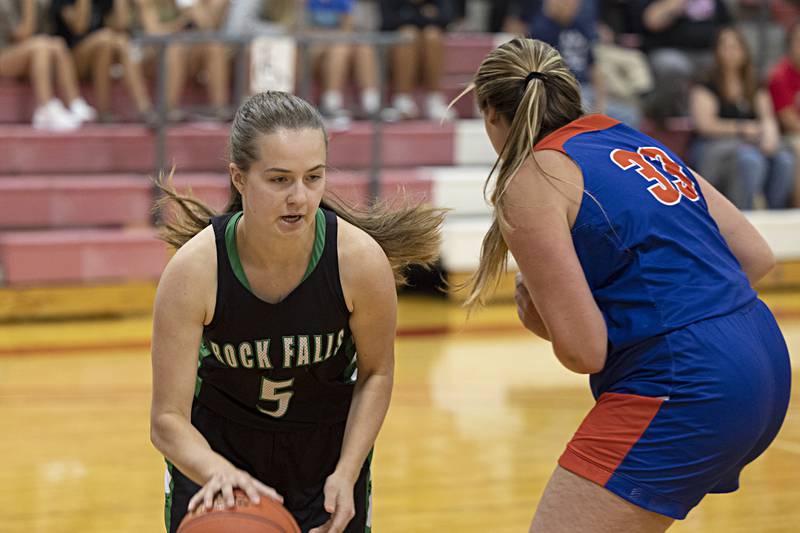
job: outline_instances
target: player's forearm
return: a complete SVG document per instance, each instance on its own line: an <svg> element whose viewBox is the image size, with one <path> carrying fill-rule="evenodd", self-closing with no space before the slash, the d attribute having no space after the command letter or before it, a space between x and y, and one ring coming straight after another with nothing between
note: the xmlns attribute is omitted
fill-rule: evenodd
<svg viewBox="0 0 800 533"><path fill-rule="evenodd" d="M229 462L220 455L213 451L207 441L191 423L182 416L174 413L166 413L153 416L151 423L151 440L154 446L173 464L184 474L197 484L202 485L217 471L223 468L231 466Z"/></svg>
<svg viewBox="0 0 800 533"><path fill-rule="evenodd" d="M373 446L386 415L390 401L393 384L393 376L391 371L387 374L372 374L356 384L346 426L341 455L335 470L354 482L358 478L362 465Z"/></svg>

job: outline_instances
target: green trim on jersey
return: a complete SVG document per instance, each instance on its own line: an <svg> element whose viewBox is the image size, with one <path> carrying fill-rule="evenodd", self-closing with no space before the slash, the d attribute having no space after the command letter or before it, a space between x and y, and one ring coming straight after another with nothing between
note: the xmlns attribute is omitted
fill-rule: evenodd
<svg viewBox="0 0 800 533"><path fill-rule="evenodd" d="M170 476L169 489L165 496L165 521L166 531L169 532L171 525L171 513L172 509L174 485L173 466L170 461L165 459L168 475Z"/></svg>
<svg viewBox="0 0 800 533"><path fill-rule="evenodd" d="M235 232L236 226L243 213L244 212L240 211L233 215L229 220L225 229L225 239L229 260L234 273L238 280L252 293L252 290L243 268L237 248ZM315 237L310 260L301 282L305 281L315 269L324 251L326 232L326 219L323 211L318 208L315 217Z"/></svg>
<svg viewBox="0 0 800 533"><path fill-rule="evenodd" d="M211 352L205 344L205 340L201 340L198 357L198 373L196 377L195 398L199 395L202 383L202 379L199 375L199 369L202 363L203 359L211 354Z"/></svg>
<svg viewBox="0 0 800 533"><path fill-rule="evenodd" d="M326 232L326 221L324 213L321 209L318 208L315 217L315 239L310 260L301 282L306 280L309 277L316 267L323 253L325 244Z"/></svg>
<svg viewBox="0 0 800 533"><path fill-rule="evenodd" d="M229 260L234 273L236 277L248 290L252 292L251 287L247 279L243 269L236 245L235 231L237 223L243 214L242 210L232 216L226 226L225 233L225 239Z"/></svg>

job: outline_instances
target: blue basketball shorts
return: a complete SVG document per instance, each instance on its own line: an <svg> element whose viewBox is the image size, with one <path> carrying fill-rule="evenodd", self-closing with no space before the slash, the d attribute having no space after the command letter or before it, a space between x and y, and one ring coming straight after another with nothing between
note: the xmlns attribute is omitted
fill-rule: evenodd
<svg viewBox="0 0 800 533"><path fill-rule="evenodd" d="M658 386L653 386L653 369L634 367L600 393L594 406L582 423L559 460L560 466L603 487L642 508L680 520L709 493L727 493L738 489L740 471L767 448L779 431L788 407L791 376L788 350L773 315L762 301L756 300L734 313L697 322L664 335L659 342L649 342L643 350L660 351L670 364L662 365ZM652 361L654 352L637 354L640 360Z"/></svg>

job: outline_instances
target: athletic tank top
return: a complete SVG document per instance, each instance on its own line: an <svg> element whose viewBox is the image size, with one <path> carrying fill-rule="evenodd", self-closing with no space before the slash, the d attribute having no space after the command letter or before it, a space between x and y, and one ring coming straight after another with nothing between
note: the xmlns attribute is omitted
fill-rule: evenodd
<svg viewBox="0 0 800 533"><path fill-rule="evenodd" d="M593 388L602 388L606 381L624 376L637 361L635 357L616 360L626 350L697 321L730 313L752 301L756 296L739 264L709 213L706 202L692 172L674 153L659 142L617 121L602 115L588 115L580 118L553 132L536 144L533 150L556 149L572 158L582 171L585 191L572 231L573 244L590 288L607 324L609 348L606 368L592 378Z"/></svg>
<svg viewBox="0 0 800 533"><path fill-rule="evenodd" d="M346 420L353 390L355 367L355 347L349 326L349 312L346 306L340 281L337 247L337 219L335 213L320 208L316 215L316 232L311 261L302 282L279 303L269 304L251 292L236 249L235 229L242 212L212 218L216 243L218 268L216 306L212 320L204 329L200 354L196 400L217 413L249 426L285 431L306 429L312 425L337 423Z"/></svg>

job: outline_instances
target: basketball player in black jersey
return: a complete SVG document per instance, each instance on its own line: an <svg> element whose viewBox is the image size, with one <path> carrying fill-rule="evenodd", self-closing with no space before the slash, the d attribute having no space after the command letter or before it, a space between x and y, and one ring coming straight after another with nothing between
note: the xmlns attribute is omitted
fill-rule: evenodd
<svg viewBox="0 0 800 533"><path fill-rule="evenodd" d="M307 533L370 531L370 453L389 404L392 387L396 302L395 288L408 264L429 265L437 255L442 212L425 206L405 206L392 211L381 205L357 211L326 194L327 137L319 113L303 100L287 93L269 92L253 95L237 112L230 134L231 202L221 215L192 198L179 195L167 182L162 203L175 201L178 215L162 229L162 238L179 249L161 276L155 303L152 349L153 364L152 441L167 459L166 530L174 533L186 512L202 504L208 507L219 492L233 506L233 487L242 488L253 501L265 496L280 499Z"/></svg>

